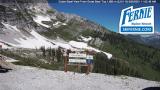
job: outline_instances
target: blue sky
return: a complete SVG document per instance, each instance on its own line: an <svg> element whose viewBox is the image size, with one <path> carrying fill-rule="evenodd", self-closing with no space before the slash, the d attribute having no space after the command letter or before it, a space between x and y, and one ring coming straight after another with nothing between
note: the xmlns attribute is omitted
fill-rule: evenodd
<svg viewBox="0 0 160 90"><path fill-rule="evenodd" d="M50 5L59 11L62 12L73 14L75 14L88 19L93 21L115 32L118 32L119 22L121 10L130 6L133 6L133 8L137 8L143 6L152 6L154 5L155 11L155 31L159 31L160 33L160 4L143 4L144 3L138 4L115 4L117 3L113 4L89 4L77 3L79 4L71 3L69 4L65 3L61 4L63 3L50 3Z"/></svg>

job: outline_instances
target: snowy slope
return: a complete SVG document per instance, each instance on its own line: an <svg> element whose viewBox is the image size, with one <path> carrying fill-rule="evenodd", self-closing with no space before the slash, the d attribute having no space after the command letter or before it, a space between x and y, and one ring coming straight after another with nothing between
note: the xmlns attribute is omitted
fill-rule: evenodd
<svg viewBox="0 0 160 90"><path fill-rule="evenodd" d="M0 41L3 42L4 42L14 47L23 48L40 48L42 46L49 47L53 47L53 46L49 41L48 43L47 39L40 35L36 32L33 30L32 30L29 32L20 30L15 26L10 25L5 23L1 23L6 27L4 28L3 29L3 33L5 34L0 34Z"/></svg>
<svg viewBox="0 0 160 90"><path fill-rule="evenodd" d="M30 48L39 48L43 46L47 48L52 47L50 48L54 48L54 47L51 43L47 41L47 39L43 37L36 32L32 30L31 32L30 32L33 37L34 35L34 38L26 38L25 40L23 39L19 39L17 40L16 38L16 41L20 43L20 45L16 45L19 47Z"/></svg>
<svg viewBox="0 0 160 90"><path fill-rule="evenodd" d="M0 84L1 90L141 90L144 88L148 87L159 86L160 84L160 83L132 77L124 76L116 76L100 74L92 73L88 75L75 73L75 74L72 72L68 72L66 73L62 71L56 71L41 69L25 66L17 66L17 68L7 73L1 73L0 78Z"/></svg>
<svg viewBox="0 0 160 90"><path fill-rule="evenodd" d="M29 48L33 49L42 47L43 45L46 48L56 48L61 47L67 49L75 50L76 49L85 49L92 50L97 52L101 52L105 53L108 56L109 60L112 56L112 54L105 52L99 50L94 48L87 45L87 43L83 42L72 41L66 42L61 43L63 42L61 42L50 40L42 36L33 30L26 32L20 30L15 26L10 25L5 23L1 23L6 27L2 29L4 30L5 36L4 34L0 34L0 41L3 42L4 42L14 47L23 48ZM84 40L84 41L88 41L91 40L91 37L88 38L82 37ZM1 46L3 44L4 46L3 47L7 48L7 46L5 46L2 42Z"/></svg>

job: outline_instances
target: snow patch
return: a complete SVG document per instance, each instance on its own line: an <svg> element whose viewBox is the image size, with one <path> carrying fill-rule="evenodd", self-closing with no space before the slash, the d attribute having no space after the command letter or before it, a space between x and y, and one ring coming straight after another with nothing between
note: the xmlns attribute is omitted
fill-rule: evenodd
<svg viewBox="0 0 160 90"><path fill-rule="evenodd" d="M81 49L84 49L88 46L87 43L82 42L70 41L69 44L70 45L73 47Z"/></svg>
<svg viewBox="0 0 160 90"><path fill-rule="evenodd" d="M62 23L62 25L68 25L66 23Z"/></svg>
<svg viewBox="0 0 160 90"><path fill-rule="evenodd" d="M37 15L35 18L33 18L34 21L39 24L47 28L50 28L50 26L42 23L42 21L51 21L50 17L48 16Z"/></svg>
<svg viewBox="0 0 160 90"><path fill-rule="evenodd" d="M91 47L87 47L87 49L92 50L97 52L101 52L105 54L108 58L109 59L113 58L112 57L112 54L105 52L95 48Z"/></svg>
<svg viewBox="0 0 160 90"><path fill-rule="evenodd" d="M31 36L27 36L22 33L16 26L13 26L8 24L2 23L5 27L6 29L3 30L8 34L8 38L9 36L8 40L10 38L11 40L14 39L12 40L18 43L16 44L8 44L14 46L14 47L27 48L39 48L43 46L47 48L52 47L50 48L55 48L55 47L52 43L48 41L48 39L42 36L33 30L30 32L29 31L30 35ZM3 47L7 47L4 45L3 43ZM4 39L0 40L4 42L6 42L2 40ZM7 41L6 43L8 43Z"/></svg>
<svg viewBox="0 0 160 90"><path fill-rule="evenodd" d="M0 43L0 47L1 45L3 49L7 49L8 47L8 49L12 48L7 45L1 42Z"/></svg>
<svg viewBox="0 0 160 90"><path fill-rule="evenodd" d="M20 60L16 60L11 58L6 58L8 59L4 61L9 62L18 62Z"/></svg>
<svg viewBox="0 0 160 90"><path fill-rule="evenodd" d="M52 25L57 28L61 26L62 25L68 25L65 23L63 23L59 21L56 22Z"/></svg>
<svg viewBox="0 0 160 90"><path fill-rule="evenodd" d="M16 45L19 47L28 48L39 48L43 46L46 48L51 48L49 47L54 48L55 48L55 46L49 42L48 42L46 38L43 37L33 30L30 32L32 36L33 35L35 37L26 37L26 39L18 38L20 39L15 39L16 41L20 43L20 45Z"/></svg>
<svg viewBox="0 0 160 90"><path fill-rule="evenodd" d="M14 8L13 10L16 11L18 9Z"/></svg>
<svg viewBox="0 0 160 90"><path fill-rule="evenodd" d="M56 48L60 47L66 49L71 49L69 50L74 51L78 50L78 49L70 45L68 42L56 40L51 40L49 41L55 44L55 47L58 47Z"/></svg>
<svg viewBox="0 0 160 90"><path fill-rule="evenodd" d="M18 30L16 26L14 26L1 22L7 29L8 30L15 32L14 31L20 32L20 30Z"/></svg>
<svg viewBox="0 0 160 90"><path fill-rule="evenodd" d="M112 54L102 51L100 51L107 55L108 59L111 59L112 58Z"/></svg>
<svg viewBox="0 0 160 90"><path fill-rule="evenodd" d="M73 47L80 49L85 49L92 50L96 52L101 52L105 54L107 54L105 55L109 58L107 59L110 59L112 58L112 54L105 52L95 48L88 46L87 43L74 41L70 41L69 44L70 45Z"/></svg>
<svg viewBox="0 0 160 90"><path fill-rule="evenodd" d="M79 37L85 42L87 42L93 39L92 38L90 35L88 38L81 36Z"/></svg>

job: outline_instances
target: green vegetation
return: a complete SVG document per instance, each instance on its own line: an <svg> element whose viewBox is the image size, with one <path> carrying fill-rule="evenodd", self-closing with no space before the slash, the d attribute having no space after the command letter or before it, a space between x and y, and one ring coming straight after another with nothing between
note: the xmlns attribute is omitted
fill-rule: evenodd
<svg viewBox="0 0 160 90"><path fill-rule="evenodd" d="M109 58L105 57L107 56L101 53L97 53L99 54L96 54L95 59L94 66L95 64L94 68L94 72L97 73L101 73L115 75L126 75L130 76L143 78L146 79L160 81L160 72L157 71L151 68L151 66L145 65L138 65L140 64L134 65L134 63L130 63L130 61L121 60L117 58L116 59L114 58L110 60L107 59Z"/></svg>
<svg viewBox="0 0 160 90"><path fill-rule="evenodd" d="M46 49L43 47L41 47L42 54L41 56L33 57L29 56L25 57L21 54L23 53L18 54L20 53L17 53L17 51L2 50L0 53L1 54L2 54L9 57L15 59L20 61L14 62L13 63L13 64L27 66L29 66L41 68L52 70L64 70L64 65L62 53L60 48L56 49L58 50L52 49L50 48ZM77 68L77 66L68 66L68 70L71 71L75 72L79 72ZM25 50L22 50L19 52L25 52ZM43 58L45 60L40 60ZM31 52L33 52L32 49ZM57 61L54 60L56 59Z"/></svg>
<svg viewBox="0 0 160 90"><path fill-rule="evenodd" d="M121 60L117 59L111 59L109 60L105 54L101 53L97 53L95 56L94 68L94 72L99 73L109 74L114 75L127 75L131 76L142 77L141 74L142 76L141 72L140 72L135 68L137 67L130 67L130 64L126 61Z"/></svg>
<svg viewBox="0 0 160 90"><path fill-rule="evenodd" d="M20 54L10 51L4 50L3 49L0 53L4 55L14 59L19 60L18 62L14 62L14 64L28 66L30 66L42 68L53 70L63 70L63 62L64 61L60 60L57 62L53 62L53 59L55 58L52 58L51 62L50 59L48 59L49 52L55 51L52 49L48 49L44 50L42 46L43 55L42 55L44 60L46 61L43 61L39 59L42 57L25 57ZM56 56L53 56L56 54L53 54L52 57L56 57ZM61 59L59 52L58 54L59 55L58 57L60 57Z"/></svg>
<svg viewBox="0 0 160 90"><path fill-rule="evenodd" d="M56 12L52 9L48 9L47 12L49 14L54 14Z"/></svg>
<svg viewBox="0 0 160 90"><path fill-rule="evenodd" d="M46 63L45 63L41 61L35 59L29 58L24 58L19 61L17 62L14 62L14 64L19 65L30 66L42 68L53 70L63 70L63 69L59 67L63 67L62 61L61 63L50 64Z"/></svg>
<svg viewBox="0 0 160 90"><path fill-rule="evenodd" d="M16 13L16 14L18 18L22 18L23 16L21 12L20 11Z"/></svg>
<svg viewBox="0 0 160 90"><path fill-rule="evenodd" d="M76 30L77 24L73 24L69 23L67 25L63 25L57 28L54 28L50 30L43 32L41 32L39 33L50 38L56 38L58 36L62 38L67 41L70 40L75 40L78 34L78 30Z"/></svg>
<svg viewBox="0 0 160 90"><path fill-rule="evenodd" d="M64 39L64 40L68 40L73 39L72 36L66 28L68 28L68 26L61 26L58 28L56 28L52 30L48 30L47 32L42 32L40 33L50 38L56 38L58 36Z"/></svg>
<svg viewBox="0 0 160 90"><path fill-rule="evenodd" d="M91 36L93 32L94 31L92 31L88 29L89 30L83 30L81 33L82 36Z"/></svg>
<svg viewBox="0 0 160 90"><path fill-rule="evenodd" d="M123 35L117 33L105 31L97 30L92 30L88 28L83 28L80 23L76 22L73 21L73 22L68 23L67 26L62 26L58 28L48 32L45 32L45 36L49 36L56 35L64 39L69 41L72 40L76 40L79 35L85 36L90 36L95 39L96 38L98 38L103 41L102 45L98 46L94 45L94 39L91 44L90 41L88 44L101 50L113 54L113 59L111 60L106 60L108 59L103 56L104 55L98 54L99 56L96 55L97 61L96 59L95 65L94 72L101 73L117 75L126 75L138 77L147 79L160 81L160 50L152 47L137 43L127 38Z"/></svg>
<svg viewBox="0 0 160 90"><path fill-rule="evenodd" d="M105 58L100 58L100 54L97 60L101 60L97 63L101 63L105 65L99 65L102 67L99 67L98 71L100 71L102 73L113 74L115 75L120 74L134 76L152 80L156 80L160 81L160 50L152 47L139 44L133 41L128 39L124 36L116 33L102 33L98 31L94 31L89 35L95 38L100 38L105 43L98 48L101 49L101 50L112 53L114 55L114 59L109 61ZM103 70L105 66L109 66L108 69L112 71L112 72L110 72ZM114 63L120 63L116 66L118 67L111 66L114 65L116 64ZM105 62L111 64L104 64ZM103 59L107 61L104 62ZM95 73L96 71L98 69L95 69ZM113 67L116 68L113 70ZM116 72L114 72L113 71L115 71L116 69ZM101 57L103 57L102 54ZM103 71L100 70L102 69ZM109 41L109 45L108 43ZM124 67L121 67L122 66Z"/></svg>

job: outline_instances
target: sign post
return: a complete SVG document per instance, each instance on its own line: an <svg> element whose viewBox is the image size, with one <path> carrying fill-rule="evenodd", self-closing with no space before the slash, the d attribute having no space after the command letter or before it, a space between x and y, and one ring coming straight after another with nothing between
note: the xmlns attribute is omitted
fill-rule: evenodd
<svg viewBox="0 0 160 90"><path fill-rule="evenodd" d="M67 63L68 57L67 59L68 55L67 57L67 51L65 51L63 55L64 57L64 71L67 72Z"/></svg>
<svg viewBox="0 0 160 90"><path fill-rule="evenodd" d="M66 54L68 53L64 53L63 57L64 55L64 70L66 73L68 68L66 67L69 65L75 66L73 65L77 66L77 71L81 71L81 66L86 66L87 69L86 74L90 74L88 73L91 72L91 64L93 64L93 55L89 55L89 53L87 53L83 51L84 52L80 51L78 52L70 53Z"/></svg>
<svg viewBox="0 0 160 90"><path fill-rule="evenodd" d="M67 56L64 56L64 71L67 72Z"/></svg>

